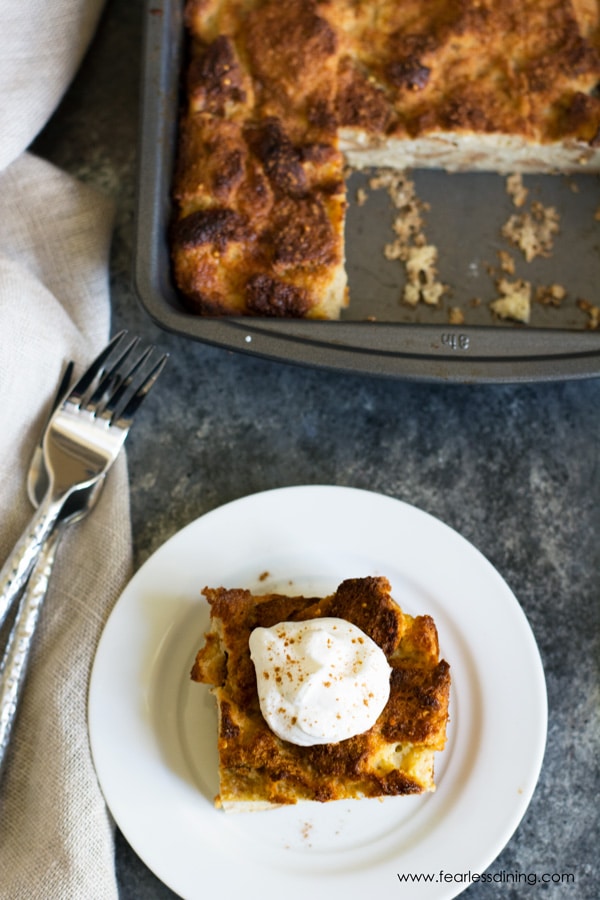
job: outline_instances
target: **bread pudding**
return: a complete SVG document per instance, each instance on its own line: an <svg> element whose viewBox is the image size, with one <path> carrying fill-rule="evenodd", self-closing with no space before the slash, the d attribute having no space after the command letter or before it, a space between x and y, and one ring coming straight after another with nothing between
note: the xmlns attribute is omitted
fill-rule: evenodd
<svg viewBox="0 0 600 900"><path fill-rule="evenodd" d="M188 309L199 314L315 318L337 318L349 300L344 255L345 167L436 167L451 171L540 172L597 171L600 167L600 4L586 0L368 0L187 0L185 8L188 49L173 194L175 207L171 244L175 282Z"/></svg>
<svg viewBox="0 0 600 900"><path fill-rule="evenodd" d="M427 614L413 617L403 612L391 596L389 582L381 576L345 580L330 597L321 598L275 594L254 595L246 589L205 588L203 592L210 606L210 625L191 672L192 680L210 685L218 708L219 794L215 803L227 811L262 809L306 800L321 801L418 794L434 790L434 754L445 746L450 684L449 664L440 658L435 622ZM326 730L302 743L280 737L267 723L262 712L259 682L269 674L253 662L250 649L253 634L287 624L295 626L343 620L383 654L388 668L388 699L370 727L344 739L328 742ZM284 684L293 679L293 659L288 655L289 665L275 666L274 677ZM325 665L333 672L336 664L329 659ZM294 641L293 636L286 643L286 655ZM347 709L349 705L345 695L342 706ZM352 639L361 645L364 638Z"/></svg>

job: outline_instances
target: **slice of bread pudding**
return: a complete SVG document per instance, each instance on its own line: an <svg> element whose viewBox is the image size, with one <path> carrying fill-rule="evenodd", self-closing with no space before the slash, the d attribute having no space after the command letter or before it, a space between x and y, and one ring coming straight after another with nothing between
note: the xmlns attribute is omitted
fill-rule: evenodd
<svg viewBox="0 0 600 900"><path fill-rule="evenodd" d="M218 709L219 793L215 803L228 811L261 809L304 800L325 801L412 794L434 790L434 754L445 746L450 684L449 664L439 658L438 634L431 616L412 617L403 612L390 595L390 584L383 576L345 580L331 596L320 598L275 594L255 595L242 589L206 588L204 592L210 606L211 622L192 669L191 679L211 685ZM250 652L250 635L257 629L321 619L349 621L380 648L390 666L388 701L372 726L362 733L334 742L302 746L277 736L268 725L261 710L255 665ZM291 677L284 667L276 674L284 681Z"/></svg>

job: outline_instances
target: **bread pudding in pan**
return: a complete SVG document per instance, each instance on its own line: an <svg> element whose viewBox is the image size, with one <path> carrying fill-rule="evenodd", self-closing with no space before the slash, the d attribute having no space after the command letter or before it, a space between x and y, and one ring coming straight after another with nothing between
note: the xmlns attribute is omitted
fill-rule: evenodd
<svg viewBox="0 0 600 900"><path fill-rule="evenodd" d="M171 245L175 282L188 309L199 314L336 319L349 300L343 248L347 167L434 167L454 171L532 173L592 171L600 168L600 42L599 5L589 0L362 0L186 0L185 19L189 40L173 195L175 208Z"/></svg>

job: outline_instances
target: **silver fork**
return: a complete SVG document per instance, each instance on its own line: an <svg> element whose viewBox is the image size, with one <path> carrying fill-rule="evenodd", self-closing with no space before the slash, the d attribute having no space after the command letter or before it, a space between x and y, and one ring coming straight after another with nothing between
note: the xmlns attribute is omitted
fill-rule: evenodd
<svg viewBox="0 0 600 900"><path fill-rule="evenodd" d="M45 432L43 444L44 461L49 477L49 490L0 573L0 627L25 584L46 539L55 528L66 503L80 491L92 488L108 471L117 457L126 438L137 410L156 381L166 362L167 354L155 361L152 345L142 353L137 353L139 339L127 340L127 332L120 332L105 348L82 376L51 417Z"/></svg>
<svg viewBox="0 0 600 900"><path fill-rule="evenodd" d="M46 541L22 593L15 618L10 631L0 666L0 779L3 772L9 745L27 675L30 654L42 606L44 602L59 543L66 527L84 518L94 507L100 495L104 481L104 476L92 487L81 491L74 495L76 502L70 510L67 502L58 520L56 528ZM28 470L27 489L29 499L35 509L42 502L48 488L48 476L44 462L41 440L36 447ZM52 412L63 398L70 380L73 366L71 362L59 387Z"/></svg>
<svg viewBox="0 0 600 900"><path fill-rule="evenodd" d="M46 595L59 543L65 527L85 517L95 505L101 491L104 478L91 488L83 491L85 499L77 510L60 518L58 527L45 542L20 599L15 619L10 631L0 667L0 779L3 773L11 737L27 675L29 659L40 614Z"/></svg>

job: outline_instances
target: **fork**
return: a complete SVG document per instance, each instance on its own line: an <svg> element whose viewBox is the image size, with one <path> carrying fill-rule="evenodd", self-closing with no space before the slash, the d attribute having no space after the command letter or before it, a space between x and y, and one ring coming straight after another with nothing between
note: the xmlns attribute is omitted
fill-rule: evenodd
<svg viewBox="0 0 600 900"><path fill-rule="evenodd" d="M137 411L159 376L168 358L166 353L154 362L154 347L150 346L142 354L136 353L140 339L127 340L127 331L116 335L88 368L52 415L45 432L43 443L43 456L49 480L49 487L46 495L0 572L0 628L25 584L47 538L51 534L68 502L76 503L78 492L92 488L108 471L119 454Z"/></svg>
<svg viewBox="0 0 600 900"><path fill-rule="evenodd" d="M77 500L76 508L68 509L68 502L58 519L56 528L46 541L22 593L0 664L0 780L3 773L9 746L27 676L29 658L42 606L44 602L59 543L66 527L84 518L94 507L101 493L104 476L92 487L78 492L74 495ZM48 477L43 458L42 438L36 446L29 468L27 480L27 492L33 507L37 508L45 496L48 486ZM52 407L52 412L64 396L71 377L73 363L69 363Z"/></svg>
<svg viewBox="0 0 600 900"><path fill-rule="evenodd" d="M91 488L83 491L85 502L75 511L59 519L59 525L45 542L22 594L0 666L0 779L3 773L11 737L26 679L30 654L42 606L44 602L60 538L66 527L87 515L95 505L101 491L103 478Z"/></svg>

